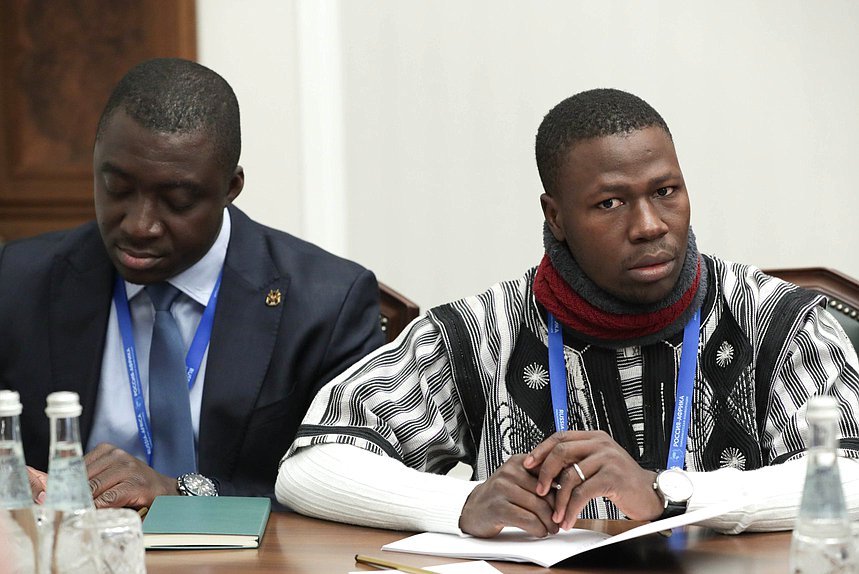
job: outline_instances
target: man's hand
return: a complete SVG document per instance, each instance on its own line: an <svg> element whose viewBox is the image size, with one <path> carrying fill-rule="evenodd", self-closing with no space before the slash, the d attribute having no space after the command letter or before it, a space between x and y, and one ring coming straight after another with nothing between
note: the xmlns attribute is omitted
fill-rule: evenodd
<svg viewBox="0 0 859 574"><path fill-rule="evenodd" d="M656 473L642 469L624 449L603 431L569 431L554 434L532 450L524 462L524 467L533 472L539 471L536 493L543 496L552 489L553 481L562 487L555 491L553 520L564 529L572 528L578 516L589 500L600 496L608 498L628 517L635 520L651 520L657 518L663 510L663 503L652 487ZM585 476L584 483L575 470L575 462Z"/></svg>
<svg viewBox="0 0 859 574"><path fill-rule="evenodd" d="M138 459L115 446L103 442L84 457L96 508L115 507L128 507L137 509L150 506L155 497L159 495L178 495L176 479L160 474Z"/></svg>
<svg viewBox="0 0 859 574"><path fill-rule="evenodd" d="M28 479L31 490L33 501L38 504L42 504L44 501L46 496L47 480L47 473L40 471L29 466L27 468Z"/></svg>
<svg viewBox="0 0 859 574"><path fill-rule="evenodd" d="M520 454L510 458L487 480L472 491L463 507L459 525L462 531L477 537L494 537L506 526L514 526L522 529L534 536L541 537L558 532L558 526L552 519L552 509L553 497L551 493L546 496L537 496L537 478L526 470L523 464L526 455Z"/></svg>

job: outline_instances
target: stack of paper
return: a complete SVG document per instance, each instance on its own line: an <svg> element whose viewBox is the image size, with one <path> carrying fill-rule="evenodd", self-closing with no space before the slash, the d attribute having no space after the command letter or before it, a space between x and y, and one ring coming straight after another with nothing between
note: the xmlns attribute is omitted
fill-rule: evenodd
<svg viewBox="0 0 859 574"><path fill-rule="evenodd" d="M742 505L744 501L738 500L727 504L712 506L671 518L652 522L613 536L604 533L581 529L572 529L544 538L536 538L517 528L506 528L495 538L485 539L452 534L422 533L383 546L383 550L472 559L532 562L541 566L549 567L565 559L590 550L646 535L709 519L735 509Z"/></svg>

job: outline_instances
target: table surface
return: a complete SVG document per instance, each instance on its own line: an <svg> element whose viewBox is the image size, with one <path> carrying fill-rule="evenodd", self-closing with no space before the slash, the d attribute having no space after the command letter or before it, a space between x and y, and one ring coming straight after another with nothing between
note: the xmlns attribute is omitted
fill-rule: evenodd
<svg viewBox="0 0 859 574"><path fill-rule="evenodd" d="M360 527L314 519L291 513L272 512L260 549L181 551L147 551L146 562L148 574L180 573L184 574L234 572L294 574L344 574L351 571L374 570L354 562L355 554L371 555L414 566L426 566L458 561L449 558L381 551L384 544L406 537L409 533ZM572 558L548 569L531 564L491 562L497 569L507 574L563 572L649 573L722 573L763 574L788 572L790 532L727 536L699 527L691 526L674 532L670 538L655 534L619 543ZM639 524L627 521L579 521L578 526L615 534Z"/></svg>

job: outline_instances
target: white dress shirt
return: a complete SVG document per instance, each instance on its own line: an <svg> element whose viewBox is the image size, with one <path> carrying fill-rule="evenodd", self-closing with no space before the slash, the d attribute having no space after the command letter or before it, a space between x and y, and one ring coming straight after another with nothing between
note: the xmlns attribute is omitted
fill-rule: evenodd
<svg viewBox="0 0 859 574"><path fill-rule="evenodd" d="M103 441L112 444L146 462L146 455L138 432L132 400L128 372L125 365L122 340L117 317L116 305L112 302L107 331L93 425L86 447L87 452ZM229 213L225 208L221 229L210 250L196 263L167 281L181 291L171 309L180 329L186 354L224 263L230 236L231 224ZM148 391L149 387L149 355L155 312L144 286L125 281L132 321L135 346L143 396L146 403L147 417L149 413ZM196 445L208 353L208 346L190 394L190 405Z"/></svg>

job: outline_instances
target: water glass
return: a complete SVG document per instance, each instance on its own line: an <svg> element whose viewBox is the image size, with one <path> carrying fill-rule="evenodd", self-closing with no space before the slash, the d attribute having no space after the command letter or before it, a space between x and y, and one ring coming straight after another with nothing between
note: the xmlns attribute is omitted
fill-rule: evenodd
<svg viewBox="0 0 859 574"><path fill-rule="evenodd" d="M38 566L38 532L34 513L32 508L0 509L0 572L12 574L29 574L37 571Z"/></svg>
<svg viewBox="0 0 859 574"><path fill-rule="evenodd" d="M93 520L94 510L78 511L70 511L54 510L43 507L37 510L38 515L40 556L39 561L39 572L55 574L101 574L96 531Z"/></svg>
<svg viewBox="0 0 859 574"><path fill-rule="evenodd" d="M145 552L143 538L141 518L136 511L125 508L97 509L92 515L96 536L96 541L100 549L100 571L104 574L145 574Z"/></svg>
<svg viewBox="0 0 859 574"><path fill-rule="evenodd" d="M12 574L105 574L116 572L135 574L145 572L140 520L136 512L125 509L94 510L81 512L64 512L39 506L13 509L0 509L0 572Z"/></svg>

